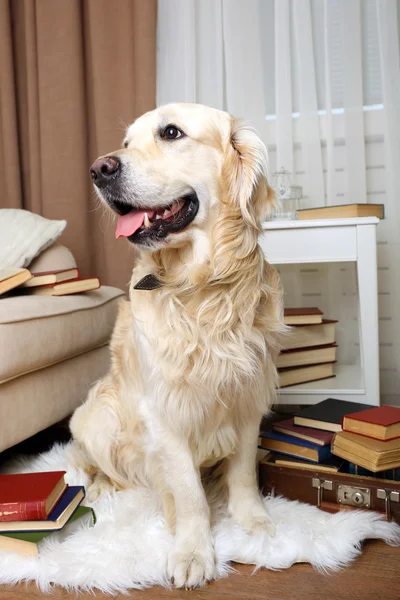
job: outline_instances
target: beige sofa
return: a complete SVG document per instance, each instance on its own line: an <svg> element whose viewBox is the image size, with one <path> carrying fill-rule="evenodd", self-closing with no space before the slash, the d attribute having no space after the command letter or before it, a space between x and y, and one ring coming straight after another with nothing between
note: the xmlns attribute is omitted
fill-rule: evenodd
<svg viewBox="0 0 400 600"><path fill-rule="evenodd" d="M31 296L13 296L0 298L0 452L42 430L68 416L85 398L90 386L107 371L109 360L108 343L114 326L119 304L125 297L124 291L111 287L103 286L98 290L81 294L59 297ZM54 245L42 253L29 267L34 272L76 267L74 258L68 249L60 245Z"/></svg>

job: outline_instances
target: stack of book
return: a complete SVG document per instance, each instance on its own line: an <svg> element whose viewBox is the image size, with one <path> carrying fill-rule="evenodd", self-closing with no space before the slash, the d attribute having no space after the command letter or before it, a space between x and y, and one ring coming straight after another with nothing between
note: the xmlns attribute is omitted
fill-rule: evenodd
<svg viewBox="0 0 400 600"><path fill-rule="evenodd" d="M323 313L316 307L308 308L286 308L284 312L284 324L291 326L291 331L283 340L283 349L277 360L277 365L280 377L280 387L284 387L334 377L334 364L336 360L337 345L335 341L335 326L337 321L323 319Z"/></svg>
<svg viewBox="0 0 400 600"><path fill-rule="evenodd" d="M65 471L53 472L0 475L0 550L14 552L27 556L37 556L39 552L42 541L51 535L61 539L70 534L77 528L84 526L93 526L96 519L92 508L80 506L85 496L85 489L81 486L68 486L65 481Z"/></svg>
<svg viewBox="0 0 400 600"><path fill-rule="evenodd" d="M336 433L332 445L332 453L350 462L349 472L360 475L375 476L386 479L400 480L400 408L392 406L381 406L366 409L360 412L351 413L344 416L342 426L343 431Z"/></svg>
<svg viewBox="0 0 400 600"><path fill-rule="evenodd" d="M31 272L27 269L12 267L0 268L0 295L13 290L35 295L60 296L74 294L98 289L101 285L98 277L88 277L84 278L80 277L78 269L74 268L63 270L58 270L46 272Z"/></svg>
<svg viewBox="0 0 400 600"><path fill-rule="evenodd" d="M314 470L336 472L340 470L348 470L347 457L334 451L331 446L336 432L341 432L343 419L347 414L359 412L372 407L368 405L338 400L331 397L315 405L308 407L285 421L274 423L271 431L260 431L259 447L272 452L262 460L284 466Z"/></svg>

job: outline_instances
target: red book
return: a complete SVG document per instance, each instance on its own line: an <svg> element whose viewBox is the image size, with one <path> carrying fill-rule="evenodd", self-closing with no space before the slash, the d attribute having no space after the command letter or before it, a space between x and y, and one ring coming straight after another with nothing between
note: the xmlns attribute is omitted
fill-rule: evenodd
<svg viewBox="0 0 400 600"><path fill-rule="evenodd" d="M342 426L343 430L379 440L384 441L388 441L400 437L400 407L390 406L375 407L355 413L349 414L343 417L343 422Z"/></svg>
<svg viewBox="0 0 400 600"><path fill-rule="evenodd" d="M52 472L1 475L0 476L0 521L4 522L13 521L22 521L45 520L65 490L67 486L64 479L65 471Z"/></svg>
<svg viewBox="0 0 400 600"><path fill-rule="evenodd" d="M273 423L273 430L288 435L290 435L299 439L305 440L321 446L326 446L331 444L334 435L332 432L320 430L312 428L299 426L294 424L294 417L280 422Z"/></svg>

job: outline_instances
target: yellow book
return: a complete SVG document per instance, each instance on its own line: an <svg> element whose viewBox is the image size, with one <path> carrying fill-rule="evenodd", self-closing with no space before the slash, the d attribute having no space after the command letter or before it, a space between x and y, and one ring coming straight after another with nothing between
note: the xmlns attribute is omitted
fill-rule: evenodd
<svg viewBox="0 0 400 600"><path fill-rule="evenodd" d="M335 219L347 218L370 217L374 216L380 219L384 218L384 204L365 204L352 204L329 206L319 207L308 209L297 210L297 216L299 220L312 220Z"/></svg>
<svg viewBox="0 0 400 600"><path fill-rule="evenodd" d="M28 269L9 266L10 267L4 267L0 269L0 294L5 293L21 285L33 277Z"/></svg>

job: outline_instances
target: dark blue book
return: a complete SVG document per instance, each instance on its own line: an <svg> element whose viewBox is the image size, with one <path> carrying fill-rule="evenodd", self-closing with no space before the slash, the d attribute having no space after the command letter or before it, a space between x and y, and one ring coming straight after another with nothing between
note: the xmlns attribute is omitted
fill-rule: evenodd
<svg viewBox="0 0 400 600"><path fill-rule="evenodd" d="M68 486L56 505L51 512L46 520L24 521L18 521L0 522L0 533L44 531L57 531L62 529L75 512L85 497L85 490L83 486Z"/></svg>
<svg viewBox="0 0 400 600"><path fill-rule="evenodd" d="M330 449L330 446L322 446L297 438L272 431L267 432L260 432L260 446L265 449L310 461L311 462L317 463L325 460L332 456Z"/></svg>
<svg viewBox="0 0 400 600"><path fill-rule="evenodd" d="M372 477L376 479L382 479L394 481L400 481L400 468L389 469L384 471L373 472L363 467L359 466L354 463L349 463L348 470L349 474L367 477Z"/></svg>

